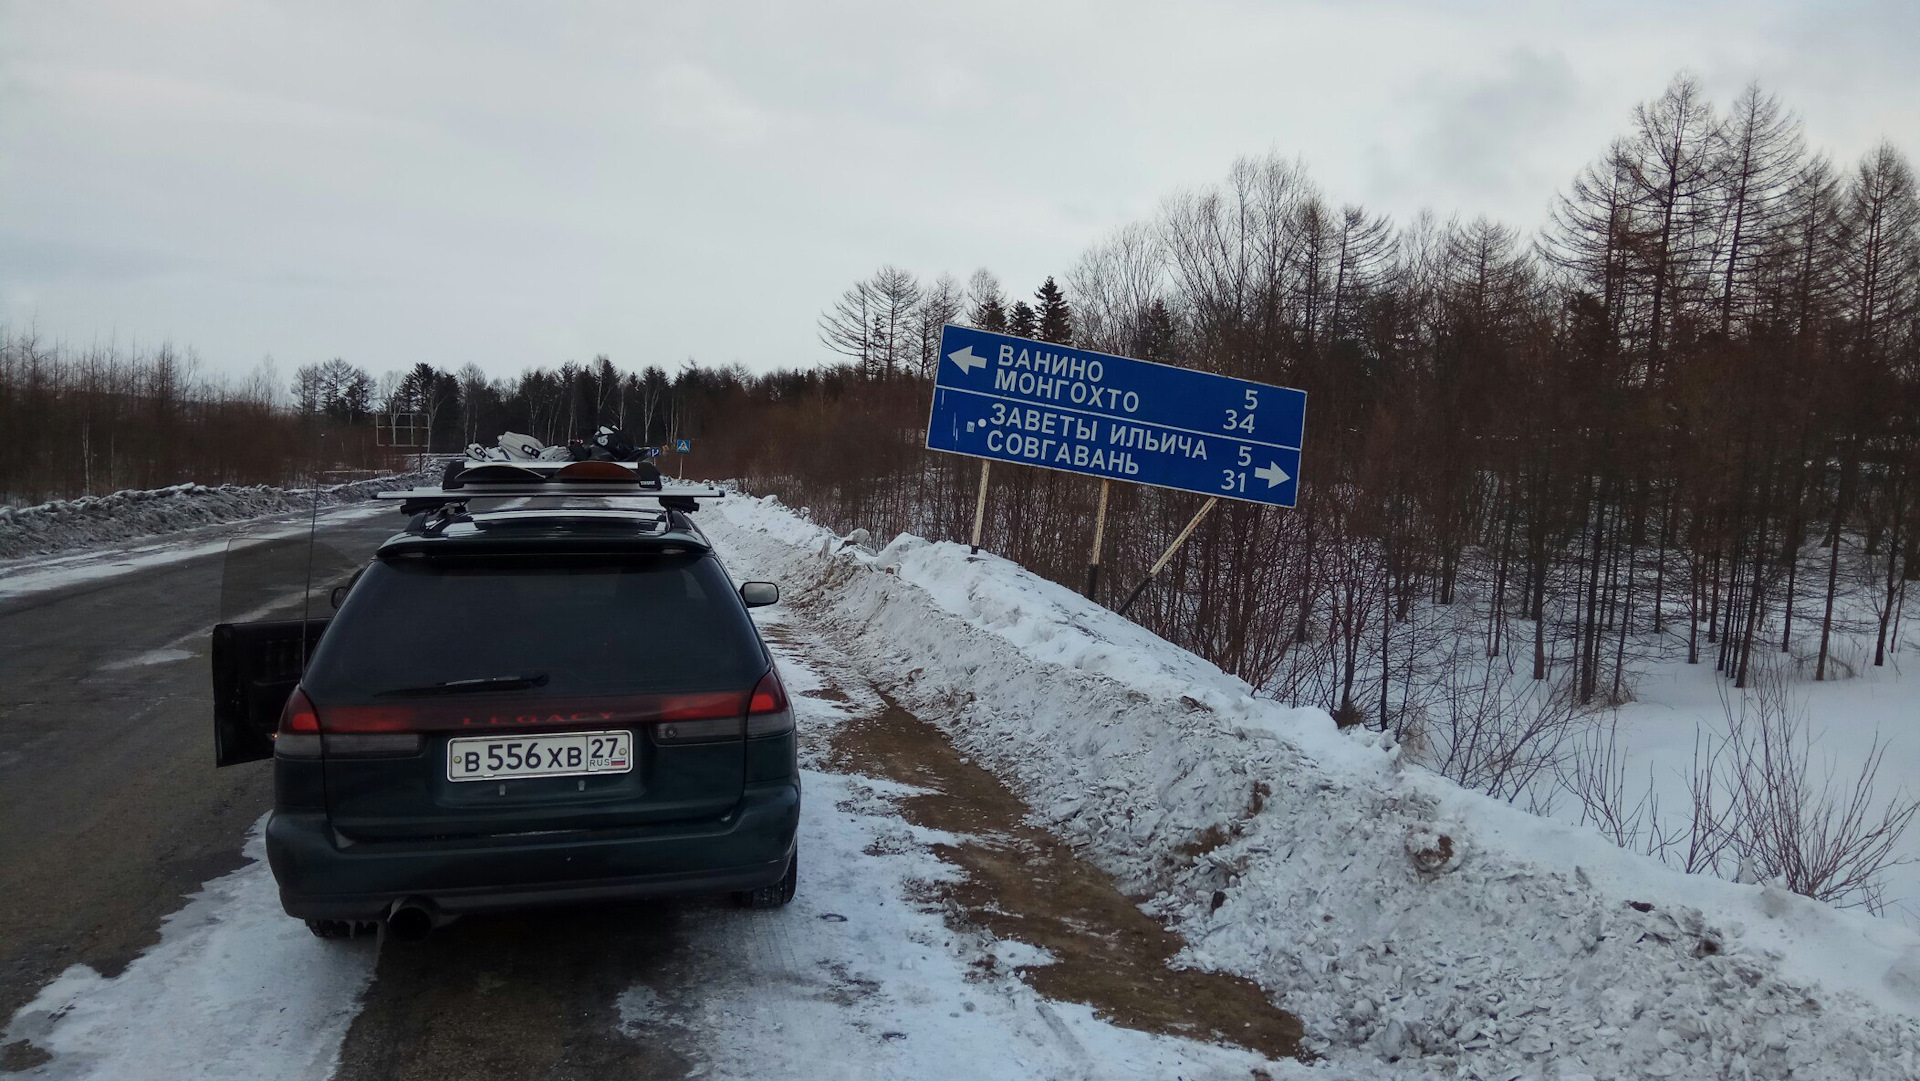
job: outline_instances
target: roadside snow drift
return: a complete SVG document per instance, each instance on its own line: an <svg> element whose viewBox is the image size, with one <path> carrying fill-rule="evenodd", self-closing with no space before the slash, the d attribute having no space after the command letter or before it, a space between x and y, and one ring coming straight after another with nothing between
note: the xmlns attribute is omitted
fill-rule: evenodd
<svg viewBox="0 0 1920 1081"><path fill-rule="evenodd" d="M371 938L348 943L323 942L281 911L258 824L248 837L244 852L253 862L208 884L163 925L161 941L110 980L84 965L72 966L15 1015L0 1042L27 1041L52 1055L49 1061L14 1076L64 1081L151 1078L323 1081L333 1073L340 1045L374 969L375 947Z"/></svg>
<svg viewBox="0 0 1920 1081"><path fill-rule="evenodd" d="M1012 976L1009 966L1045 961L1042 950L953 931L941 910L905 899L957 873L928 847L953 838L904 822L892 799L916 791L891 781L804 768L801 885L792 905L776 914L711 907L689 908L687 969L700 974L688 985L652 972L619 998L620 1031L644 1044L679 1047L697 1064L688 1077L739 1078L764 1077L851 1081L915 1078L980 1081L1014 1078L1186 1078L1195 1081L1244 1081L1249 1077L1307 1078L1315 1071L1290 1062L1274 1063L1243 1049L1135 1031L1099 1019L1087 1005L1047 1000ZM833 687L850 698L843 704L813 696L834 653L804 636L793 643L774 642L803 736L802 765L821 764L831 731L880 703L859 681ZM761 623L780 621L776 609L761 612Z"/></svg>
<svg viewBox="0 0 1920 1081"><path fill-rule="evenodd" d="M1394 1074L1550 1078L1681 1077L1910 1079L1920 1075L1920 936L1893 924L1764 888L1680 875L1582 830L1530 816L1411 766L1376 733L1340 734L1326 713L1256 699L1246 684L1068 591L998 558L905 535L879 551L838 539L767 500L743 497L724 501L701 523L736 563L781 580L791 606L882 686L1020 789L1042 823L1091 855L1189 941L1184 962L1252 977L1305 1022L1313 1049L1346 1066L1399 1062Z"/></svg>
<svg viewBox="0 0 1920 1081"><path fill-rule="evenodd" d="M23 508L0 507L0 560L75 550L114 542L172 533L203 526L309 509L313 504L312 490L257 486L217 486L186 484L152 490L125 490L108 495L56 501ZM318 502L323 508L370 499L376 492L409 486L426 475L414 474L363 480L320 488Z"/></svg>

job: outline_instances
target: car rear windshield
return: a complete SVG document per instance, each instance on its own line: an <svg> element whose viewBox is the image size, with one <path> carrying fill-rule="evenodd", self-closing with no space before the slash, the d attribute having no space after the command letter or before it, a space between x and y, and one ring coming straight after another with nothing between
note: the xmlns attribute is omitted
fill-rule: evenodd
<svg viewBox="0 0 1920 1081"><path fill-rule="evenodd" d="M403 557L372 563L328 629L302 684L320 703L370 703L459 681L528 679L511 693L532 697L746 690L767 667L753 628L723 568L707 554L634 554L606 556L555 554Z"/></svg>

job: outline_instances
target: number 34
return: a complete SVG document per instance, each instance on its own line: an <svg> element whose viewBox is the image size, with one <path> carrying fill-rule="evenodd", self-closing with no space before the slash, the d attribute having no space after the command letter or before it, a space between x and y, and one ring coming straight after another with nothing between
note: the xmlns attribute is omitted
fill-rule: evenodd
<svg viewBox="0 0 1920 1081"><path fill-rule="evenodd" d="M1258 404L1257 390L1250 388L1244 390L1245 400L1245 412L1231 408L1225 411L1225 429L1230 430L1239 430L1251 433L1254 429L1255 416L1254 412Z"/></svg>

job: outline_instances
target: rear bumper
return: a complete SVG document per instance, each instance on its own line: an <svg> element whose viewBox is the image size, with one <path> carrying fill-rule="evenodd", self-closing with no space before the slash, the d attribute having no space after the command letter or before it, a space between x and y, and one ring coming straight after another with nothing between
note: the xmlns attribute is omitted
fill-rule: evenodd
<svg viewBox="0 0 1920 1081"><path fill-rule="evenodd" d="M266 849L285 909L290 916L312 919L372 920L382 917L396 900L419 898L450 915L540 906L752 889L778 882L787 870L798 822L799 787L789 784L749 786L734 812L719 820L570 835L375 843L342 842L321 813L275 811L266 827Z"/></svg>

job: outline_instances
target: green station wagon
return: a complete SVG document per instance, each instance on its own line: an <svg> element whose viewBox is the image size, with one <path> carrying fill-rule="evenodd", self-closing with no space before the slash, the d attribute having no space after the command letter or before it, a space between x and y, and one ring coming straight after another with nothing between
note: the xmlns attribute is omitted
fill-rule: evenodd
<svg viewBox="0 0 1920 1081"><path fill-rule="evenodd" d="M436 493L412 492L415 516L337 596L339 610L329 619L221 624L212 636L217 764L273 758L275 795L265 843L284 908L323 937L339 937L377 921L398 937L420 937L445 918L465 913L702 892L730 892L750 907L782 906L795 894L799 791L793 710L747 608L778 601L773 583L734 584L688 513L692 501L667 496L658 511L634 506L519 507L568 499L502 499L512 490L561 494L609 472L604 462L548 475L516 466L483 466ZM469 513L466 501L501 503L505 509Z"/></svg>

